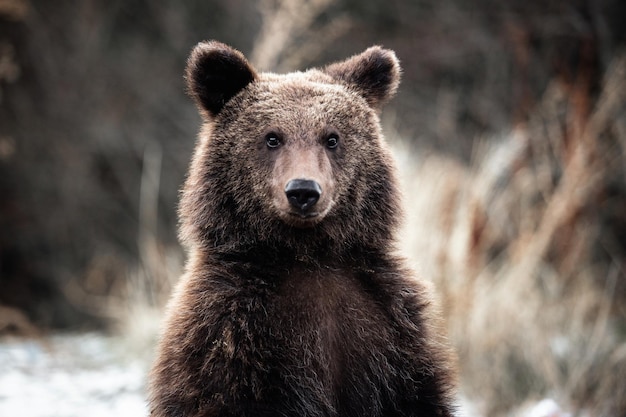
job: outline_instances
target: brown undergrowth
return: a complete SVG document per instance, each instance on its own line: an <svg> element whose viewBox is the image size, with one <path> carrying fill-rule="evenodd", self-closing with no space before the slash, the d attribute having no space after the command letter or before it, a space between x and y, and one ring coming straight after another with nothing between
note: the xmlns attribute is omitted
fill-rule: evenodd
<svg viewBox="0 0 626 417"><path fill-rule="evenodd" d="M442 155L429 155L411 168L402 169L406 184L407 234L402 240L421 273L436 282L451 339L459 355L462 389L487 415L501 415L525 402L550 396L575 411L587 410L593 415L624 415L626 411L626 257L623 233L626 219L626 57L620 57L608 69L600 95L594 105L577 91L577 87L554 81L527 122L506 136L476 146L470 168Z"/></svg>

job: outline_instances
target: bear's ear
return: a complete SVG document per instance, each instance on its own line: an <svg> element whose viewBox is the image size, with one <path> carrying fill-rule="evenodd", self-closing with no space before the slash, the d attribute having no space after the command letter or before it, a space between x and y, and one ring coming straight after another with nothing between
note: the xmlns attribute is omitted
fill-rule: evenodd
<svg viewBox="0 0 626 417"><path fill-rule="evenodd" d="M228 100L257 78L257 74L242 53L224 44L214 41L199 43L193 50L187 62L185 77L189 94L193 97L202 112L208 116L213 117L218 114Z"/></svg>
<svg viewBox="0 0 626 417"><path fill-rule="evenodd" d="M374 109L379 110L395 93L400 81L401 69L398 59L393 51L384 49L378 46L367 48L369 49L344 61L329 65L323 71L335 79L359 92Z"/></svg>

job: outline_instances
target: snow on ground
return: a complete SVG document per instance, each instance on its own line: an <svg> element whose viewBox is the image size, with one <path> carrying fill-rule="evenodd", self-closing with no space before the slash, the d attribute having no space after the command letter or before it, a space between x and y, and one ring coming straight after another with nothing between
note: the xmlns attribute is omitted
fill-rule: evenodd
<svg viewBox="0 0 626 417"><path fill-rule="evenodd" d="M117 339L97 334L54 336L44 341L26 340L0 340L0 416L41 417L57 417L144 416L148 415L145 397L145 378L148 363L146 359L130 358L124 351L124 344Z"/></svg>

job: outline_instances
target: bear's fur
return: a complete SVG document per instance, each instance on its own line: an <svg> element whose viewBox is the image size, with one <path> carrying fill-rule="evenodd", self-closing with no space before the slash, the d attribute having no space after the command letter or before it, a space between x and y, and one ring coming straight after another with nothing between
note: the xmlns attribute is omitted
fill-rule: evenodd
<svg viewBox="0 0 626 417"><path fill-rule="evenodd" d="M241 53L217 41L197 44L189 59L186 74L188 88L205 120L180 201L181 239L189 251L188 264L168 308L165 328L150 378L150 410L153 417L170 416L452 416L453 374L447 349L433 328L429 292L392 252L399 215L399 198L392 160L381 134L378 112L396 90L401 72L395 53L375 46L345 61L319 69L280 75L256 72ZM286 192L296 186L296 194Z"/></svg>

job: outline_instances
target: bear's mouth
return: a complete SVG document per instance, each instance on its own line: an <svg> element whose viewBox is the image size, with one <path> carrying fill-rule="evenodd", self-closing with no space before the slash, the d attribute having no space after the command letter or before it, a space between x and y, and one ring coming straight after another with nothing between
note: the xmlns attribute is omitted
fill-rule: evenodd
<svg viewBox="0 0 626 417"><path fill-rule="evenodd" d="M308 212L294 211L286 211L282 217L284 222L293 227L302 228L309 228L313 227L321 221L323 217L322 213L315 211Z"/></svg>
<svg viewBox="0 0 626 417"><path fill-rule="evenodd" d="M307 219L314 218L319 216L319 213L317 212L312 212L308 213L304 212L289 212L289 215L301 219Z"/></svg>

